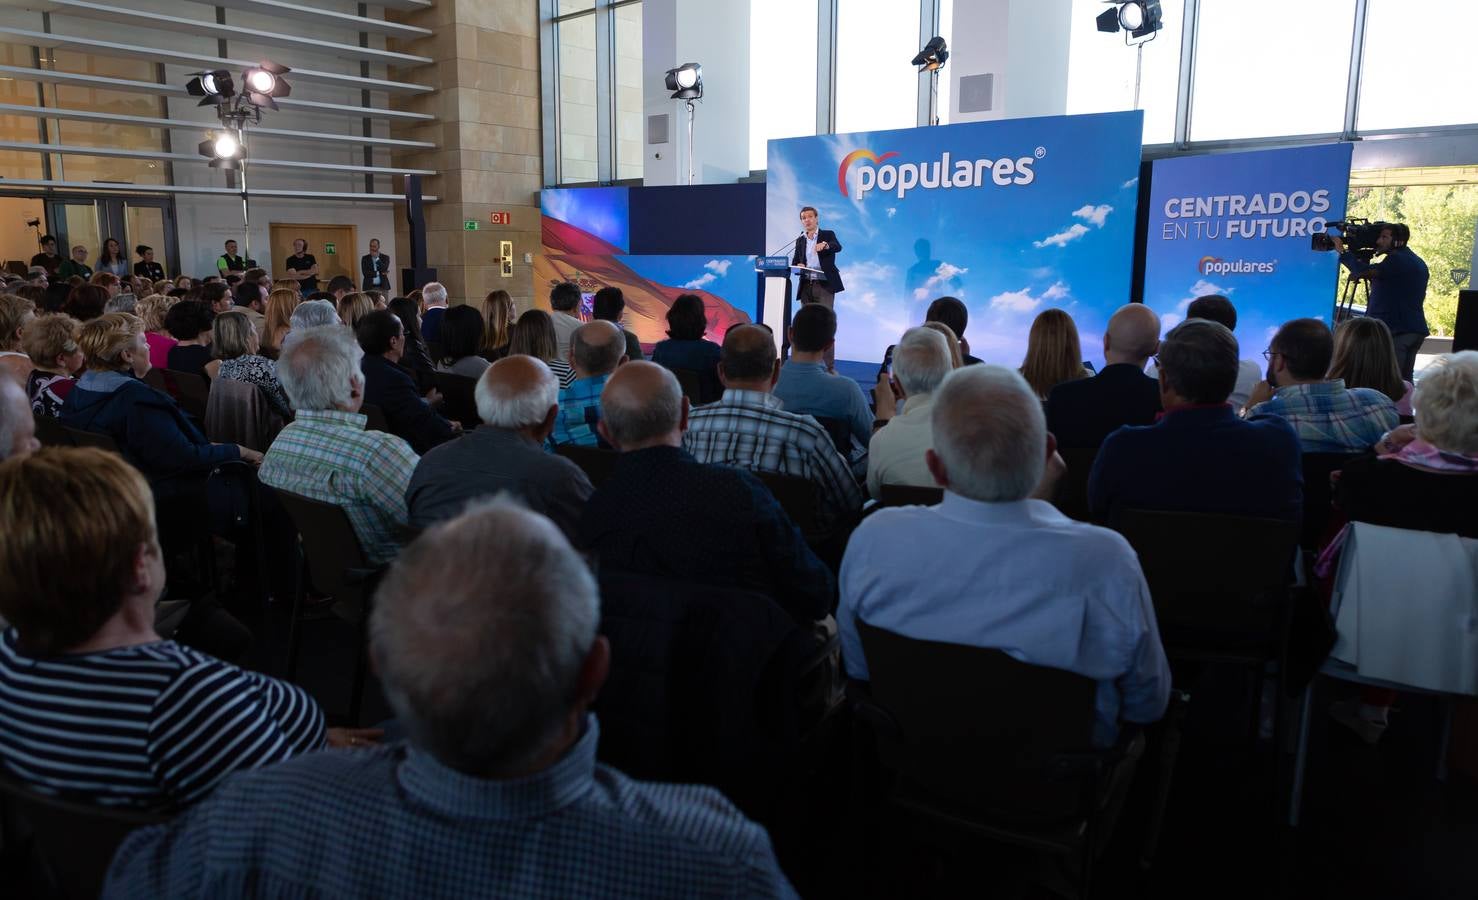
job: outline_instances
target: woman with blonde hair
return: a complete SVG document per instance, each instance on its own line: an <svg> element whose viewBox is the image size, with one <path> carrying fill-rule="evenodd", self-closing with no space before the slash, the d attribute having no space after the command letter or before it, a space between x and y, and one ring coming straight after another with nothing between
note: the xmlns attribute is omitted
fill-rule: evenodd
<svg viewBox="0 0 1478 900"><path fill-rule="evenodd" d="M285 421L293 419L293 409L277 376L274 362L259 354L260 339L255 327L245 313L238 311L229 311L215 317L212 324L212 354L221 361L216 377L225 380L234 380L253 385L260 391L274 412Z"/></svg>
<svg viewBox="0 0 1478 900"><path fill-rule="evenodd" d="M1027 353L1020 369L1022 375L1040 399L1045 401L1053 388L1061 383L1089 376L1083 365L1079 338L1075 323L1069 314L1060 309L1053 308L1044 311L1036 317L1029 332Z"/></svg>
<svg viewBox="0 0 1478 900"><path fill-rule="evenodd" d="M179 302L178 298L170 297L164 294L156 293L140 299L136 305L135 314L143 321L150 353L151 368L168 369L168 353L178 342L165 331L165 319L169 309Z"/></svg>
<svg viewBox="0 0 1478 900"><path fill-rule="evenodd" d="M375 310L374 300L367 294L362 292L350 292L339 299L337 306L341 321L352 328L366 315Z"/></svg>
<svg viewBox="0 0 1478 900"><path fill-rule="evenodd" d="M952 366L953 370L963 367L963 355L958 337L949 326L941 322L932 321L924 323L923 327L938 331L943 334L949 347Z"/></svg>
<svg viewBox="0 0 1478 900"><path fill-rule="evenodd" d="M1346 388L1364 387L1380 391L1397 404L1398 414L1412 416L1412 385L1402 379L1391 333L1385 322L1366 316L1350 318L1338 326L1334 333L1334 351L1327 377L1343 379Z"/></svg>
<svg viewBox="0 0 1478 900"><path fill-rule="evenodd" d="M289 288L279 287L272 290L267 299L267 303L263 333L260 337L262 352L266 355L275 357L280 351L283 341L291 329L291 315L301 301L298 291Z"/></svg>
<svg viewBox="0 0 1478 900"><path fill-rule="evenodd" d="M76 378L86 362L77 342L80 335L81 322L64 314L57 313L36 317L28 322L23 332L22 343L34 366L24 385L34 413L55 418L59 415L67 396L76 384Z"/></svg>
<svg viewBox="0 0 1478 900"><path fill-rule="evenodd" d="M169 291L174 289L175 285L168 279L156 279L152 281L153 287L153 292L161 294L168 295Z"/></svg>
<svg viewBox="0 0 1478 900"><path fill-rule="evenodd" d="M517 318L517 312L510 294L507 290L497 289L488 293L483 302L483 314L485 325L484 341L479 355L490 362L495 361L507 355L511 330Z"/></svg>
<svg viewBox="0 0 1478 900"><path fill-rule="evenodd" d="M14 294L0 294L0 376L8 376L19 385L25 385L32 368L32 360L22 349L22 336L25 326L35 316L36 304L30 300Z"/></svg>
<svg viewBox="0 0 1478 900"><path fill-rule="evenodd" d="M174 287L189 291L195 287L194 279L190 276L183 274L174 279Z"/></svg>
<svg viewBox="0 0 1478 900"><path fill-rule="evenodd" d="M557 339L552 320L548 312L536 308L524 312L518 319L511 330L508 355L528 355L544 361L559 380L561 388L568 387L575 379L575 373L567 361L558 358Z"/></svg>

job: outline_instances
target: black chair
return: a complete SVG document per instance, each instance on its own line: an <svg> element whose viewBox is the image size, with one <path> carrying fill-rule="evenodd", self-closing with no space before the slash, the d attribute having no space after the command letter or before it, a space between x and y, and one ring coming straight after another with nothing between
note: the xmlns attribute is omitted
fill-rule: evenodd
<svg viewBox="0 0 1478 900"><path fill-rule="evenodd" d="M41 884L31 885L37 892L32 895L23 884L10 883L6 896L46 896L80 900L98 897L115 851L129 833L137 829L167 822L168 817L158 813L118 809L74 802L39 793L0 776L0 799L4 799L0 818L0 845L18 858L29 858Z"/></svg>
<svg viewBox="0 0 1478 900"><path fill-rule="evenodd" d="M858 624L871 679L865 690L854 691L854 711L875 738L878 757L885 773L887 805L906 816L903 828L927 827L950 836L990 840L1076 858L1080 895L1088 895L1103 826L1125 791L1144 742L1137 729L1126 726L1116 747L1102 750L1092 748L1097 684L1092 679L1067 671L1022 663L1000 650L908 638L863 622Z"/></svg>
<svg viewBox="0 0 1478 900"><path fill-rule="evenodd" d="M382 410L376 405L366 403L361 406L360 413L366 416L366 430L372 430L387 433L391 433L385 416Z"/></svg>
<svg viewBox="0 0 1478 900"><path fill-rule="evenodd" d="M334 599L333 613L359 626L360 634L357 646L348 721L358 724L368 661L367 643L370 603L375 585L384 570L369 563L347 514L340 506L279 490L278 496L293 520L301 537L304 554L304 571L299 577L289 634L287 676L289 681L296 679L298 658L301 648L301 624L308 582Z"/></svg>
<svg viewBox="0 0 1478 900"><path fill-rule="evenodd" d="M165 369L150 369L144 379L147 384L171 395L183 411L203 427L208 407L209 397L209 383L204 377L195 374Z"/></svg>
<svg viewBox="0 0 1478 900"><path fill-rule="evenodd" d="M1331 480L1332 473L1341 469L1347 462L1363 454L1325 453L1303 453L1302 458L1303 484L1303 518L1299 543L1302 548L1317 552L1326 535L1332 514L1333 491Z"/></svg>
<svg viewBox="0 0 1478 900"><path fill-rule="evenodd" d="M57 419L40 414L34 414L36 438L45 447L94 447L118 454L119 448L110 435L100 432L93 432L64 425Z"/></svg>
<svg viewBox="0 0 1478 900"><path fill-rule="evenodd" d="M844 459L850 459L852 447L852 436L850 423L843 419L819 416L812 417L826 430L836 448Z"/></svg>
<svg viewBox="0 0 1478 900"><path fill-rule="evenodd" d="M885 507L891 506L918 505L930 506L939 504L943 498L943 488L884 483L880 487L879 505Z"/></svg>
<svg viewBox="0 0 1478 900"><path fill-rule="evenodd" d="M475 396L476 379L445 372L433 372L431 376L434 387L443 395L443 404L439 411L445 418L460 422L465 430L472 430L481 423L476 407Z"/></svg>
<svg viewBox="0 0 1478 900"><path fill-rule="evenodd" d="M1060 448L1058 452L1062 457L1066 468L1057 485L1053 503L1062 514L1079 521L1090 521L1087 491L1088 480L1099 448Z"/></svg>
<svg viewBox="0 0 1478 900"><path fill-rule="evenodd" d="M802 477L769 472L755 471L753 474L763 482L791 519L809 539L820 534L820 499L817 485L810 480Z"/></svg>
<svg viewBox="0 0 1478 900"><path fill-rule="evenodd" d="M588 447L571 444L562 444L555 447L555 453L572 461L584 471L594 487L599 488L612 474L619 454L613 450Z"/></svg>

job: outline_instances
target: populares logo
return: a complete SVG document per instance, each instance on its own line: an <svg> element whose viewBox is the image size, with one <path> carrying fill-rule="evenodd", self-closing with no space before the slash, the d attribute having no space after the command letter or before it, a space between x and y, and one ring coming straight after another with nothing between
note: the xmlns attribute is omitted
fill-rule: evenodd
<svg viewBox="0 0 1478 900"><path fill-rule="evenodd" d="M943 152L939 159L922 162L887 163L886 161L900 155L896 150L879 154L867 149L854 150L843 157L838 170L838 188L843 196L862 200L872 191L892 192L900 201L913 189L939 189L980 187L988 180L998 186L1031 184L1035 178L1033 164L1046 155L1045 147L1037 147L1033 155L1014 158L952 160L949 152Z"/></svg>
<svg viewBox="0 0 1478 900"><path fill-rule="evenodd" d="M1226 260L1211 256L1204 256L1199 261L1197 267L1199 273L1203 275L1254 274L1269 274L1275 272L1277 264L1276 260L1269 262L1240 259L1234 260Z"/></svg>

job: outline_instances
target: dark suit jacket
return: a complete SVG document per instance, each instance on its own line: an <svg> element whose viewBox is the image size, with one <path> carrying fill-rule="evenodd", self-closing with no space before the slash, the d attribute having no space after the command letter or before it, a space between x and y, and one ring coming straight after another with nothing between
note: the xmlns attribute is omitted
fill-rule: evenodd
<svg viewBox="0 0 1478 900"><path fill-rule="evenodd" d="M365 354L361 366L365 377L364 402L380 408L384 414L391 432L406 440L418 454L426 454L431 448L452 438L454 434L450 423L435 412L419 393L411 375L379 354Z"/></svg>
<svg viewBox="0 0 1478 900"><path fill-rule="evenodd" d="M390 279L389 275L391 262L388 255L381 253L377 258L373 258L368 254L361 256L362 288L366 290L380 290L388 293L390 289ZM371 280L378 270L382 280L379 285L374 285Z"/></svg>
<svg viewBox="0 0 1478 900"><path fill-rule="evenodd" d="M1151 425L1161 409L1158 382L1130 364L1107 365L1097 376L1060 383L1051 391L1046 408L1048 430L1052 432L1060 447L1075 449L1097 448L1106 437L1123 425Z"/></svg>
<svg viewBox="0 0 1478 900"><path fill-rule="evenodd" d="M828 244L828 249L817 254L821 269L825 274L827 287L833 294L840 293L845 289L835 262L835 256L843 249L834 232L826 229L817 229L817 243L824 242ZM792 258L792 265L806 265L806 242L804 234L796 240Z"/></svg>

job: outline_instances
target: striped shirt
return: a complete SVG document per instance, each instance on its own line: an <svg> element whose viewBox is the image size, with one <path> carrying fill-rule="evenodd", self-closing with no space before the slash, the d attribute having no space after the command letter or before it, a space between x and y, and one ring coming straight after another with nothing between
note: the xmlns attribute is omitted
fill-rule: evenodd
<svg viewBox="0 0 1478 900"><path fill-rule="evenodd" d="M324 714L302 688L240 669L168 640L89 653L41 658L29 656L18 647L14 628L0 636L0 764L11 777L37 790L86 803L166 810L190 805L205 796L232 772L273 764L322 747L325 735Z"/></svg>
<svg viewBox="0 0 1478 900"><path fill-rule="evenodd" d="M402 438L383 432L365 430L365 415L339 411L299 410L294 421L283 430L268 449L258 474L261 481L273 487L344 508L367 557L375 565L390 561L398 551L398 530L407 523L406 489L420 458Z"/></svg>
<svg viewBox="0 0 1478 900"><path fill-rule="evenodd" d="M1367 388L1346 388L1342 379L1331 379L1315 383L1292 385L1278 388L1273 397L1251 409L1247 415L1276 415L1286 420L1297 432L1303 453L1358 453L1366 451L1379 441L1382 435L1399 424L1399 416L1394 403L1382 392Z"/></svg>
<svg viewBox="0 0 1478 900"><path fill-rule="evenodd" d="M700 462L733 466L757 472L768 472L805 478L817 484L821 496L820 519L823 526L861 508L863 497L858 483L826 430L813 417L786 412L780 399L763 392L727 389L719 402L692 410L683 446Z"/></svg>

